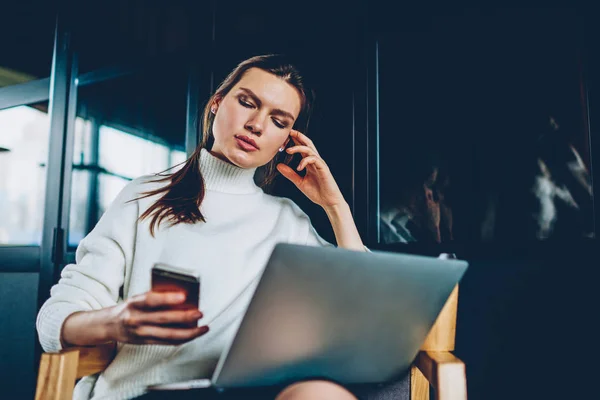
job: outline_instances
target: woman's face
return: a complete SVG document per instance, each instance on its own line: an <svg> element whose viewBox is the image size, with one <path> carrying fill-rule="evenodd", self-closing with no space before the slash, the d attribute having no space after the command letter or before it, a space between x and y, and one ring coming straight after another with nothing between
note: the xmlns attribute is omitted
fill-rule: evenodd
<svg viewBox="0 0 600 400"><path fill-rule="evenodd" d="M301 108L301 100L300 95L296 88L275 75L257 68L253 68L248 70L240 80L229 92L226 96L212 105L215 115L213 126L214 144L211 151L214 155L241 168L255 168L266 164L274 158L280 148L287 144L289 134Z"/></svg>

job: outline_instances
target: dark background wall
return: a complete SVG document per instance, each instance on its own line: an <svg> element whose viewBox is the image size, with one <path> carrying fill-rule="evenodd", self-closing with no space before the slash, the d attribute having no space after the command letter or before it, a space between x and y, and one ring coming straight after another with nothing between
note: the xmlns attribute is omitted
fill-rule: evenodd
<svg viewBox="0 0 600 400"><path fill-rule="evenodd" d="M597 293L597 266L600 262L597 240L525 242L517 244L481 244L477 246L451 246L458 257L469 261L469 268L460 283L455 355L465 361L469 399L595 398L592 382L595 378L595 370L589 367L589 360L598 356L598 351L593 344L599 304ZM434 249L425 246L396 244L378 246L383 250L435 256L440 249L446 251L450 248Z"/></svg>

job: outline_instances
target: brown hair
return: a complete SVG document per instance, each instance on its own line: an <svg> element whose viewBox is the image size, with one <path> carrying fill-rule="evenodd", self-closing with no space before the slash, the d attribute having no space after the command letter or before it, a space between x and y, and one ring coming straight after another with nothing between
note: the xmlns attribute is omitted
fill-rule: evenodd
<svg viewBox="0 0 600 400"><path fill-rule="evenodd" d="M242 62L228 75L208 101L203 111L202 139L192 155L188 158L180 169L172 173L160 173L154 182L161 182L170 181L170 183L160 188L143 193L139 199L161 194L163 195L140 216L140 221L147 218L151 218L150 231L153 236L156 226L166 219L169 224L206 222L205 216L201 213L200 208L205 195L205 186L203 177L200 171L199 159L203 148L211 149L214 141L212 133L212 128L215 116L211 111L211 106L217 101L225 97L250 68L259 68L280 78L297 89L301 98L301 110L293 128L306 132L310 118L314 96L313 92L305 88L304 80L297 68L293 65L282 55L263 55L250 58ZM278 153L271 162L263 166L262 177L258 185L264 188L269 186L274 180L277 174L276 165L280 162L289 162L292 156L282 153Z"/></svg>

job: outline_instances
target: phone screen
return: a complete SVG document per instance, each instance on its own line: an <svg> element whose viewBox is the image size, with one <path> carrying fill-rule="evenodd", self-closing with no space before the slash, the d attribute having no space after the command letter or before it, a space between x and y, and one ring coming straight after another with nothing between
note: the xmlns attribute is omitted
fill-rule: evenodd
<svg viewBox="0 0 600 400"><path fill-rule="evenodd" d="M183 273L173 271L167 268L169 267L162 268L159 264L152 269L152 291L157 292L182 292L185 294L186 298L185 302L171 308L174 309L198 309L199 307L200 283L199 278Z"/></svg>

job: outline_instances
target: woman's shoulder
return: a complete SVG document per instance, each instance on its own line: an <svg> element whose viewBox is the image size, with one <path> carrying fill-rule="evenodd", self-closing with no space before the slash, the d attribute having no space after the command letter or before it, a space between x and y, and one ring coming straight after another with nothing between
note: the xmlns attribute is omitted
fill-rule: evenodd
<svg viewBox="0 0 600 400"><path fill-rule="evenodd" d="M307 214L292 200L286 197L282 197L268 194L264 194L266 201L279 209L281 213L284 213L295 217L299 219L304 219L309 220Z"/></svg>
<svg viewBox="0 0 600 400"><path fill-rule="evenodd" d="M266 195L268 200L279 207L278 222L287 229L289 243L296 243L305 245L328 246L332 245L319 236L312 224L311 219L292 199L285 197L279 197L270 195Z"/></svg>

